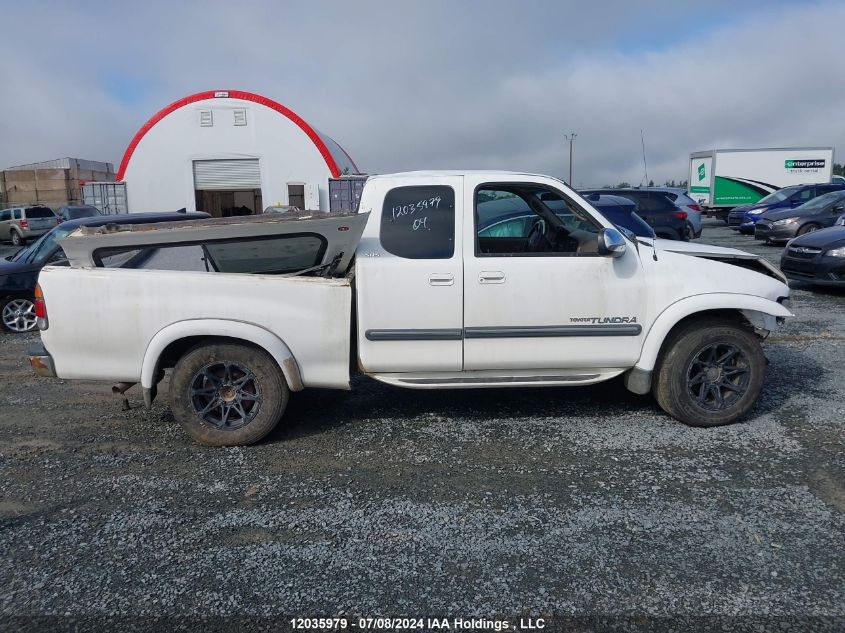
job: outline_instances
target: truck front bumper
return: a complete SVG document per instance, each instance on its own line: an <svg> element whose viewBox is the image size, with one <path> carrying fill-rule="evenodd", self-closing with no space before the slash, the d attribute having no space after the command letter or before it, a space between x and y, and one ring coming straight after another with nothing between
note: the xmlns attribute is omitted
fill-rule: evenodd
<svg viewBox="0 0 845 633"><path fill-rule="evenodd" d="M47 377L56 377L55 367L51 356L41 342L30 348L28 353L31 367L38 376Z"/></svg>

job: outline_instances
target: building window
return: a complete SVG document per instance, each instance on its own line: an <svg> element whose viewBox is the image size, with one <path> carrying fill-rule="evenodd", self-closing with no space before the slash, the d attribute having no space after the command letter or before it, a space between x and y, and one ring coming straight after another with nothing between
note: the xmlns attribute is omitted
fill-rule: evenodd
<svg viewBox="0 0 845 633"><path fill-rule="evenodd" d="M201 110L199 115L200 127L209 127L213 126L213 115L211 110Z"/></svg>
<svg viewBox="0 0 845 633"><path fill-rule="evenodd" d="M455 191L449 186L408 186L394 188L387 193L383 206L380 229L380 240L384 249L397 256L410 259L450 259L454 253L455 225Z"/></svg>
<svg viewBox="0 0 845 633"><path fill-rule="evenodd" d="M304 184L288 184L288 203L290 206L294 206L301 210L305 210L305 188Z"/></svg>
<svg viewBox="0 0 845 633"><path fill-rule="evenodd" d="M247 126L247 120L246 109L234 109L234 126Z"/></svg>

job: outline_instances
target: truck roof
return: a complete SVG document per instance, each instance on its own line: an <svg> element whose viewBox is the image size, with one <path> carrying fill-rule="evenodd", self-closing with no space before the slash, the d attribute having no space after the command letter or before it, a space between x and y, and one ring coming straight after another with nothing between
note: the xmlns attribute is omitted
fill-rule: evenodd
<svg viewBox="0 0 845 633"><path fill-rule="evenodd" d="M528 177L551 178L549 176L527 172L523 172L502 170L418 170L414 171L399 172L386 174L381 174L370 176L370 179L405 177L418 177L422 178L431 177L458 176L477 175L517 176Z"/></svg>

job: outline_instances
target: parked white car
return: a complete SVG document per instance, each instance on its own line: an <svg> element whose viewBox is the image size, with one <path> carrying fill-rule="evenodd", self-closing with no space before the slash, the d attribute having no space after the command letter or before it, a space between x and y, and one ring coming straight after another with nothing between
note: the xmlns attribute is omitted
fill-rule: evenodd
<svg viewBox="0 0 845 633"><path fill-rule="evenodd" d="M766 363L759 338L791 314L786 304L790 292L780 271L759 258L737 250L623 235L563 182L550 177L517 172L418 172L371 177L365 185L358 215L284 214L76 230L61 242L71 266L43 268L36 302L43 346L31 352L31 364L40 375L140 383L148 406L166 369L172 368L169 392L173 414L197 441L214 445L252 444L279 423L291 392L311 387L350 389L350 367L388 384L420 389L480 387L588 385L623 375L627 388L640 395L652 391L663 410L689 425L710 426L733 422L749 411L761 391ZM527 205L537 216L516 234L479 236L480 223L491 224L495 214L522 213Z"/></svg>

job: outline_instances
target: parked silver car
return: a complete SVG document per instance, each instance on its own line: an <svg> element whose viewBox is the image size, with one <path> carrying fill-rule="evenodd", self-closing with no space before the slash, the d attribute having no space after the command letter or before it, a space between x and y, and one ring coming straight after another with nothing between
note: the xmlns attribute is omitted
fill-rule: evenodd
<svg viewBox="0 0 845 633"><path fill-rule="evenodd" d="M36 206L16 207L0 210L0 241L10 241L16 246L22 246L30 239L40 236L54 228L59 222L58 218L52 210L46 206L34 205Z"/></svg>

